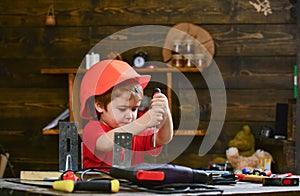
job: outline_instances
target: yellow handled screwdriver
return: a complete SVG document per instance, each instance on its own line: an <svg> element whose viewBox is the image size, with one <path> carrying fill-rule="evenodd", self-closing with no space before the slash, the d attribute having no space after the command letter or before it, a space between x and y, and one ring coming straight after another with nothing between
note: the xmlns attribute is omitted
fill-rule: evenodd
<svg viewBox="0 0 300 196"><path fill-rule="evenodd" d="M84 181L64 180L60 180L53 182L52 187L54 188L53 189L65 192L69 192L69 193L73 192L77 190L96 191L104 192L109 193L115 193L119 191L120 184L118 180L116 179L107 179L103 180L98 180Z"/></svg>

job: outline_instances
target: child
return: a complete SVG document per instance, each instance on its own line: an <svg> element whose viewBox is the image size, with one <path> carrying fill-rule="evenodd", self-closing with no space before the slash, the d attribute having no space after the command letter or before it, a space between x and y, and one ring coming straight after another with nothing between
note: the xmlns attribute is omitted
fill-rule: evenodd
<svg viewBox="0 0 300 196"><path fill-rule="evenodd" d="M81 117L89 120L85 127L82 135L83 145L83 167L86 168L90 167L111 166L112 162L114 141L114 133L119 132L125 132L132 133L133 137L132 142L132 165L139 164L144 162L144 155L146 152L152 154L154 149L153 142L154 131L153 127L158 127L156 137L156 145L159 147L170 142L173 136L173 123L167 99L165 95L161 93L156 93L151 101L151 108L139 118L137 118L137 113L143 97L143 90L151 79L150 75L139 75L128 63L118 60L104 60L92 66L86 73L82 80L80 92L80 96L81 108L80 113ZM158 147L157 151L158 153L162 150Z"/></svg>

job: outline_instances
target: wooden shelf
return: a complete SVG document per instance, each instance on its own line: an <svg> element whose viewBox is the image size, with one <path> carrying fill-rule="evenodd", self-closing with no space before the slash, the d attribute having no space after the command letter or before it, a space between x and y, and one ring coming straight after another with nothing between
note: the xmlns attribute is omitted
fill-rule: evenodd
<svg viewBox="0 0 300 196"><path fill-rule="evenodd" d="M160 68L136 68L134 69L138 72L150 72L148 73L155 72L200 72L201 70L202 69L194 68L175 68L167 67L163 68L159 67ZM42 74L68 74L85 73L86 71L86 69L68 68L42 68L41 71Z"/></svg>
<svg viewBox="0 0 300 196"><path fill-rule="evenodd" d="M206 132L205 130L174 130L174 135L181 136L188 136L192 135L199 136L204 136ZM43 135L58 135L59 133L59 129L52 129L48 130L43 130ZM79 135L81 135L82 131L83 130L79 130Z"/></svg>

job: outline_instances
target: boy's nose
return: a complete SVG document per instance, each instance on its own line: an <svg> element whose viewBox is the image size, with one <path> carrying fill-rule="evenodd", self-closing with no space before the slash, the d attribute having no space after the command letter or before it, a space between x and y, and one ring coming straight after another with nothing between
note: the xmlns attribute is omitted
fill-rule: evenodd
<svg viewBox="0 0 300 196"><path fill-rule="evenodd" d="M125 115L126 120L127 119L131 119L133 116L133 112L129 109L128 109Z"/></svg>

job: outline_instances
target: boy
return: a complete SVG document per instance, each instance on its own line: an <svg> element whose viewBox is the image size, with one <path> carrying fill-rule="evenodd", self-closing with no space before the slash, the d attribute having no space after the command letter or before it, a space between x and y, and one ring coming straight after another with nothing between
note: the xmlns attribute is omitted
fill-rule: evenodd
<svg viewBox="0 0 300 196"><path fill-rule="evenodd" d="M150 153L154 150L153 141L154 131L153 127L158 127L156 137L156 145L159 147L170 142L173 136L173 125L172 118L168 104L167 97L161 93L156 93L151 101L151 109L137 119L137 113L143 97L143 90L149 82L151 77L147 75L139 75L128 63L118 60L104 60L92 66L86 73L82 80L80 92L80 96L81 108L80 113L81 117L89 120L85 127L82 135L83 145L83 168L105 166L110 167L112 163L114 140L114 133L119 132L125 132L132 133L133 137L132 142L132 165L139 164L144 162L144 152ZM162 148L158 148L158 154Z"/></svg>

